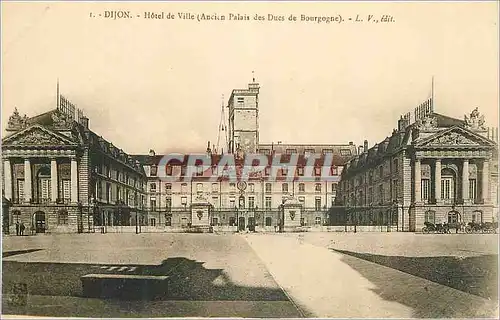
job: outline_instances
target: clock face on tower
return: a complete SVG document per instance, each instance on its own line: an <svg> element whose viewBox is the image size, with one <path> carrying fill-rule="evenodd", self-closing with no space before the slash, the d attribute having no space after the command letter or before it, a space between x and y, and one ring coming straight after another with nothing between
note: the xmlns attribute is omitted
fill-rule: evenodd
<svg viewBox="0 0 500 320"><path fill-rule="evenodd" d="M237 183L237 187L240 191L244 191L246 189L247 185L248 184L244 181L240 181Z"/></svg>

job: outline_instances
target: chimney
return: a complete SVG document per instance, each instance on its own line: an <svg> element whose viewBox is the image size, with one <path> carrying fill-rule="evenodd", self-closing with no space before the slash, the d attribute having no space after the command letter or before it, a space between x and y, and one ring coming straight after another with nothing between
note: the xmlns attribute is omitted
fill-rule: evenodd
<svg viewBox="0 0 500 320"><path fill-rule="evenodd" d="M363 146L364 152L367 152L368 150L368 140L364 140L364 142Z"/></svg>
<svg viewBox="0 0 500 320"><path fill-rule="evenodd" d="M209 154L211 154L210 141L208 141L207 146L207 151L206 149L207 154L211 155Z"/></svg>
<svg viewBox="0 0 500 320"><path fill-rule="evenodd" d="M364 149L363 150L363 146L358 146L358 153L359 155L362 154Z"/></svg>
<svg viewBox="0 0 500 320"><path fill-rule="evenodd" d="M89 120L86 116L82 116L80 119L80 123L84 126L85 129L89 129Z"/></svg>
<svg viewBox="0 0 500 320"><path fill-rule="evenodd" d="M154 157L155 155L155 151L152 149L149 150L149 155L150 157Z"/></svg>
<svg viewBox="0 0 500 320"><path fill-rule="evenodd" d="M402 115L398 121L398 131L402 131L406 129L406 128L409 124L409 120L405 118Z"/></svg>
<svg viewBox="0 0 500 320"><path fill-rule="evenodd" d="M349 144L350 146L354 145L352 141L350 141Z"/></svg>

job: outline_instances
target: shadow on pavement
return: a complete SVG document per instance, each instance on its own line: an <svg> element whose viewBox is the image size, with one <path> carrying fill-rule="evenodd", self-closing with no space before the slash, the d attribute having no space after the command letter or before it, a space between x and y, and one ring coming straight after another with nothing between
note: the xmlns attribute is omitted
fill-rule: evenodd
<svg viewBox="0 0 500 320"><path fill-rule="evenodd" d="M26 283L28 294L54 296L72 296L79 297L83 296L82 285L80 277L87 274L158 275L165 275L169 277L166 283L167 287L166 293L160 296L155 296L153 300L175 300L216 301L224 300L237 301L288 301L287 297L277 286L274 288L246 287L235 285L222 269L205 269L202 262L200 262L180 257L164 260L161 265L117 265L109 266L90 264L44 263L29 263L9 261L4 261L2 275L3 293L12 293L20 283ZM115 299L120 299L126 296L132 296L125 294L116 295Z"/></svg>
<svg viewBox="0 0 500 320"><path fill-rule="evenodd" d="M498 255L486 255L461 258L452 256L424 257L386 256L332 249L336 252L352 256L388 267L416 276L472 294L494 301L498 301Z"/></svg>
<svg viewBox="0 0 500 320"><path fill-rule="evenodd" d="M24 254L34 252L43 250L45 249L29 249L25 250L20 250L12 251L2 252L2 258L7 257L8 257L16 255Z"/></svg>

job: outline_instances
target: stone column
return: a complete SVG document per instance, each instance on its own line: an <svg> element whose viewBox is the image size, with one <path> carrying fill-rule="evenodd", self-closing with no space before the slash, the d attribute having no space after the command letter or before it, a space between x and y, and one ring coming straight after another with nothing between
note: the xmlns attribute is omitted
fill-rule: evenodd
<svg viewBox="0 0 500 320"><path fill-rule="evenodd" d="M489 162L488 160L484 160L482 168L482 198L486 204L487 201L488 203L489 197Z"/></svg>
<svg viewBox="0 0 500 320"><path fill-rule="evenodd" d="M32 181L31 166L30 159L24 159L24 200L25 202L29 202L31 200L32 196Z"/></svg>
<svg viewBox="0 0 500 320"><path fill-rule="evenodd" d="M414 163L414 189L415 199L415 203L420 202L421 202L421 161L420 159L416 159Z"/></svg>
<svg viewBox="0 0 500 320"><path fill-rule="evenodd" d="M436 159L435 162L434 182L435 198L436 202L442 201L441 200L441 159Z"/></svg>
<svg viewBox="0 0 500 320"><path fill-rule="evenodd" d="M76 158L71 158L71 202L74 203L78 202L78 177L77 162Z"/></svg>
<svg viewBox="0 0 500 320"><path fill-rule="evenodd" d="M56 159L51 159L51 189L50 193L52 202L56 202L58 197L58 178L57 167L57 163Z"/></svg>
<svg viewBox="0 0 500 320"><path fill-rule="evenodd" d="M12 184L12 173L10 160L5 158L4 161L4 180L5 198L11 200L12 198L12 189L13 191Z"/></svg>
<svg viewBox="0 0 500 320"><path fill-rule="evenodd" d="M469 162L468 158L463 160L462 171L462 198L464 202L468 201L469 197Z"/></svg>

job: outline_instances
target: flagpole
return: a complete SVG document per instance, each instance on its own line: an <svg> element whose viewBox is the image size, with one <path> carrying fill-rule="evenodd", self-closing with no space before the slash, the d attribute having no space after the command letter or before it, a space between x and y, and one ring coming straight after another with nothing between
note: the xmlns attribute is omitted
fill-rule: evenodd
<svg viewBox="0 0 500 320"><path fill-rule="evenodd" d="M434 104L434 76L432 76L431 89L431 108L432 112L434 112L433 108Z"/></svg>

